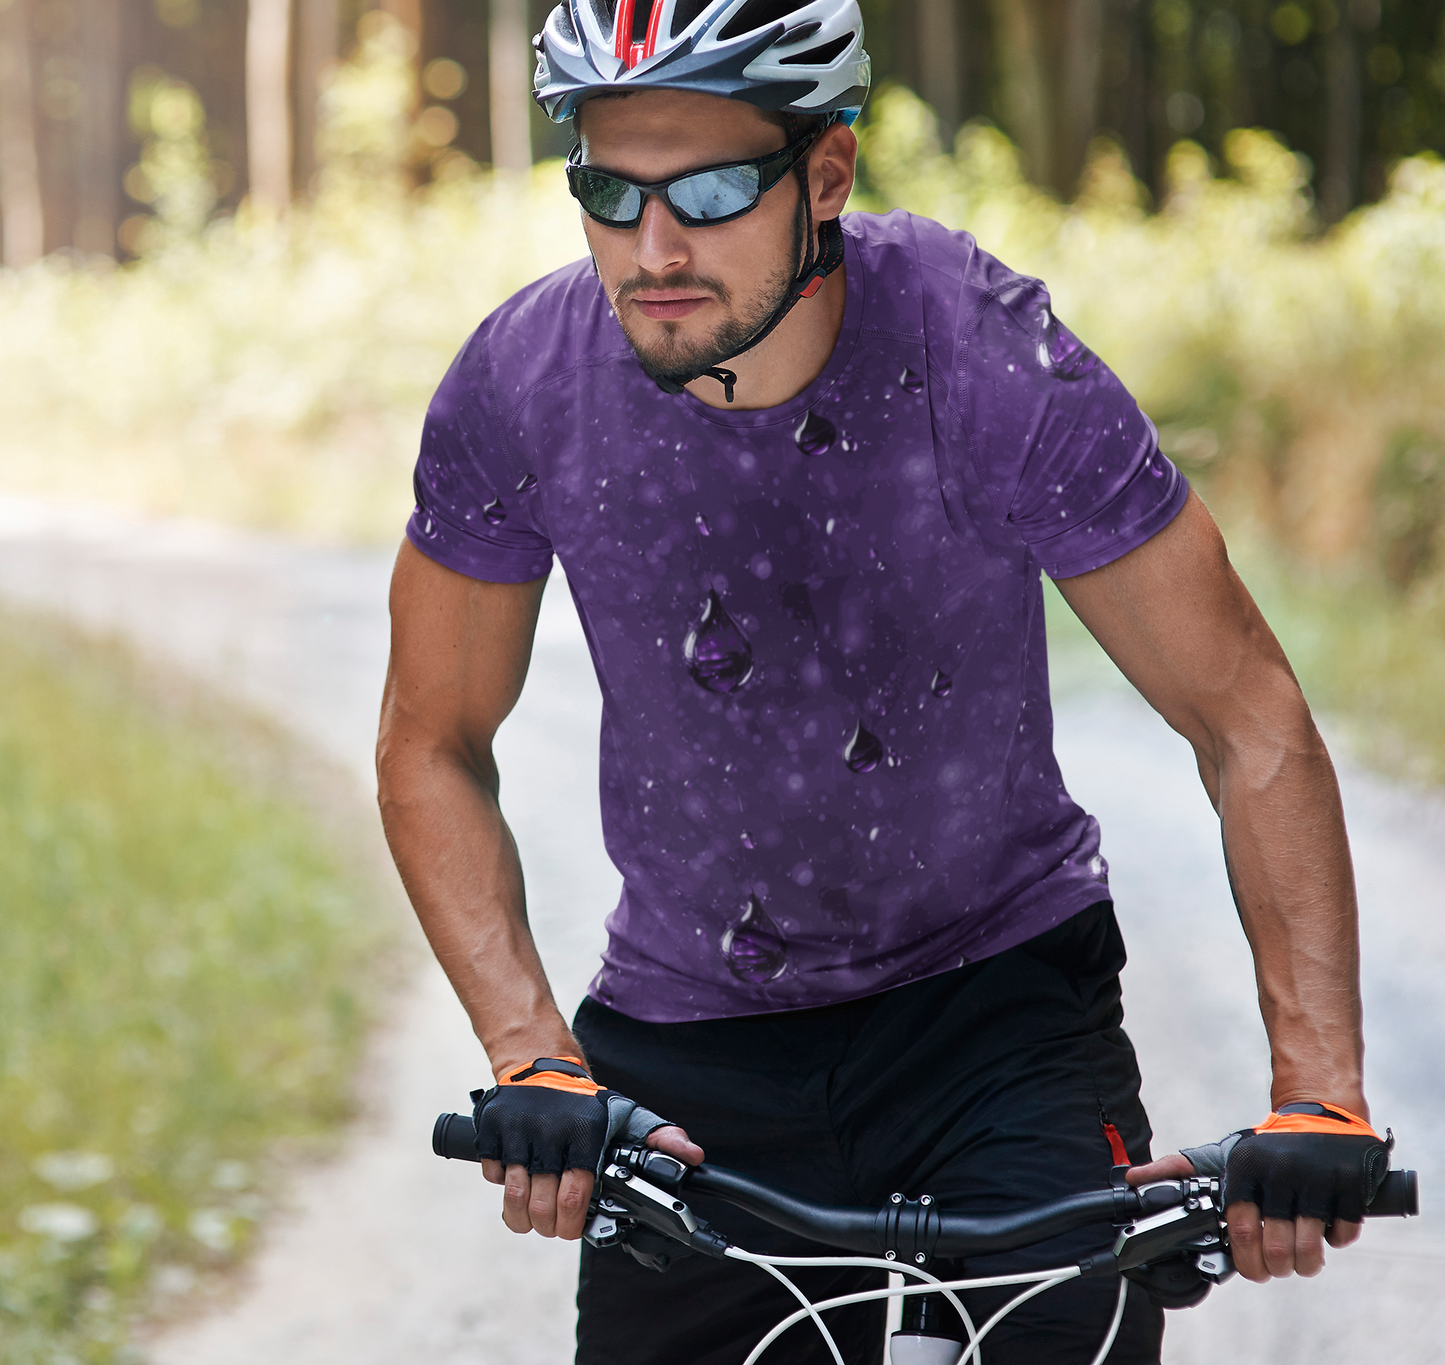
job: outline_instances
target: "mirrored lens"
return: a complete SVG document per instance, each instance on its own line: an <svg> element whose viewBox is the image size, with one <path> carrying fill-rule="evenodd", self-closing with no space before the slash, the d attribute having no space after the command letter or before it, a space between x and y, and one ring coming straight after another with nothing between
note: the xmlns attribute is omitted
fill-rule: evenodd
<svg viewBox="0 0 1445 1365"><path fill-rule="evenodd" d="M674 182L667 191L671 203L683 216L700 221L709 221L740 213L753 205L759 195L759 172L755 164L699 172Z"/></svg>
<svg viewBox="0 0 1445 1365"><path fill-rule="evenodd" d="M588 213L601 220L627 224L633 222L640 214L642 203L642 191L624 181L605 175L580 169L574 173L574 182L577 198Z"/></svg>

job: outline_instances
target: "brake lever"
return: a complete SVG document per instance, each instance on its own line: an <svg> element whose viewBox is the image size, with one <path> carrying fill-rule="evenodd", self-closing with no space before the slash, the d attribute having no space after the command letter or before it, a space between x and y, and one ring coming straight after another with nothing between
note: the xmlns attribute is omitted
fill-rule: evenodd
<svg viewBox="0 0 1445 1365"><path fill-rule="evenodd" d="M1138 1188L1141 1202L1148 1207L1148 1191L1156 1188L1184 1194L1183 1202L1133 1220L1120 1227L1111 1250L1090 1256L1080 1263L1081 1273L1086 1276L1118 1273L1181 1254L1188 1258L1202 1277L1214 1284L1222 1283L1235 1273L1230 1252L1218 1178L1191 1177Z"/></svg>
<svg viewBox="0 0 1445 1365"><path fill-rule="evenodd" d="M613 1161L604 1168L583 1234L585 1239L595 1246L606 1247L625 1240L632 1227L641 1226L693 1250L719 1258L723 1257L729 1245L727 1240L694 1215L688 1205L676 1195L637 1175L627 1166Z"/></svg>

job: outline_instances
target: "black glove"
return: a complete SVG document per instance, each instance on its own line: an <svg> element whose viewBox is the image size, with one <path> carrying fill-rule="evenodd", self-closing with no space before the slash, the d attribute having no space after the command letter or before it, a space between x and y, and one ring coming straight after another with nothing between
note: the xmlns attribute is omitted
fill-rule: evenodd
<svg viewBox="0 0 1445 1365"><path fill-rule="evenodd" d="M478 1157L526 1167L530 1174L560 1174L569 1169L583 1169L600 1176L605 1153L619 1141L640 1145L650 1133L669 1123L617 1092L598 1085L576 1059L539 1058L529 1065L515 1068L489 1090L472 1092Z"/></svg>
<svg viewBox="0 0 1445 1365"><path fill-rule="evenodd" d="M1329 1225L1336 1219L1358 1223L1388 1170L1390 1142L1380 1138L1366 1122L1345 1110L1308 1102L1285 1104L1257 1128L1242 1130L1206 1147L1181 1149L1199 1175L1224 1177L1224 1203L1249 1202L1258 1206L1264 1218L1316 1217Z"/></svg>

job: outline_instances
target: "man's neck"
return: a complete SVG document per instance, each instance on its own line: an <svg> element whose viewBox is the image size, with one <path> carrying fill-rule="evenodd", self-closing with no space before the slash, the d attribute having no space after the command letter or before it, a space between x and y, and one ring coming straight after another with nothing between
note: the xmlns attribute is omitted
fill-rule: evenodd
<svg viewBox="0 0 1445 1365"><path fill-rule="evenodd" d="M815 380L829 361L841 331L846 299L845 267L838 267L811 298L801 299L761 344L722 364L737 375L733 403L727 403L722 384L706 375L686 385L687 390L706 405L720 409L754 410L778 406L793 398Z"/></svg>

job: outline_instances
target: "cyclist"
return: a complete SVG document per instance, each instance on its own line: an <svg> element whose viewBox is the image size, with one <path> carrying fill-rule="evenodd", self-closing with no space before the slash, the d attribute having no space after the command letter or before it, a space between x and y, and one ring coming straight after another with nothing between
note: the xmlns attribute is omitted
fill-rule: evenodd
<svg viewBox="0 0 1445 1365"><path fill-rule="evenodd" d="M377 762L386 832L413 903L500 1082L478 1098L479 1145L513 1231L578 1238L604 1141L623 1133L696 1163L703 1154L823 1202L882 1204L894 1190L982 1213L1107 1183L1112 1164L1136 1163L1132 1179L1189 1167L1184 1155L1155 1163L1118 991L1124 957L1094 820L1067 797L1052 752L1040 569L1159 712L1192 743L1220 820L1273 1054L1273 1107L1290 1109L1228 1155L1234 1257L1249 1279L1318 1271L1323 1237L1341 1246L1358 1233L1361 1142L1367 1142L1352 871L1333 768L1282 652L1232 569L1215 526L1116 377L1053 316L1047 291L956 233L904 212L839 218L854 182L855 118L870 81L857 0L564 0L538 37L537 99L579 138L567 169L592 256L523 290L481 323L442 382L428 414L392 596L393 645ZM520 862L500 809L492 738L522 689L543 586L555 554L566 570L604 694L601 797L607 848L625 880L602 964L570 1028L556 1007L526 921ZM582 1251L578 1361L735 1362L793 1303L751 1268L693 1256L659 1276L618 1250ZM1030 1302L988 1339L990 1361L1089 1360L1112 1314L1114 1285L1081 1279ZM1111 1361L1157 1360L1163 1314L1133 1289ZM698 1201L737 1242L763 1252L803 1253L810 1245ZM1061 1238L1032 1255L970 1259L969 1274L1063 1263L1098 1240ZM878 1307L835 1316L851 1360L876 1360ZM876 1272L815 1270L798 1278L812 1297L876 1282ZM788 1335L769 1358L823 1360L821 1341Z"/></svg>

